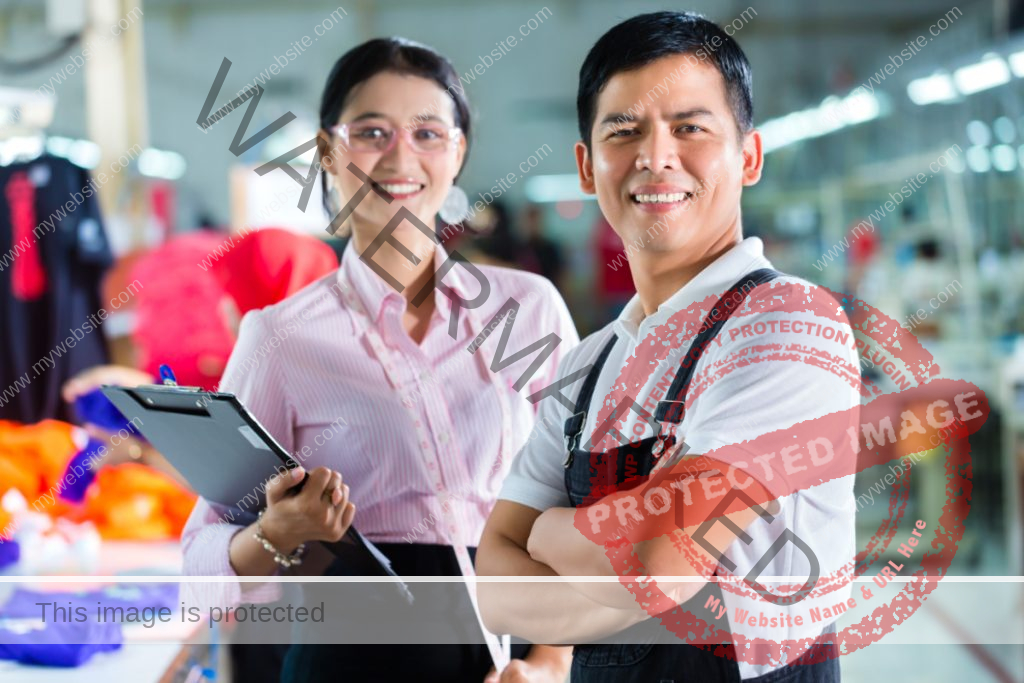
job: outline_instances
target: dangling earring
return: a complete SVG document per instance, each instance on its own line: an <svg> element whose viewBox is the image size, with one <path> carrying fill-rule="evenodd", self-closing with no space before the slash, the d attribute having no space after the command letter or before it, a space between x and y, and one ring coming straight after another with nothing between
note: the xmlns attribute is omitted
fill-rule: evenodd
<svg viewBox="0 0 1024 683"><path fill-rule="evenodd" d="M340 193L332 182L329 186L327 198L332 220L338 216L342 209L342 203ZM338 226L333 236L340 238L348 237L352 232L351 216Z"/></svg>
<svg viewBox="0 0 1024 683"><path fill-rule="evenodd" d="M336 187L330 182L328 193L328 203L330 207L332 215L337 215L341 209L340 195Z"/></svg>
<svg viewBox="0 0 1024 683"><path fill-rule="evenodd" d="M453 184L448 193L438 213L441 219L446 223L452 225L459 224L471 216L471 211L467 195L461 188Z"/></svg>

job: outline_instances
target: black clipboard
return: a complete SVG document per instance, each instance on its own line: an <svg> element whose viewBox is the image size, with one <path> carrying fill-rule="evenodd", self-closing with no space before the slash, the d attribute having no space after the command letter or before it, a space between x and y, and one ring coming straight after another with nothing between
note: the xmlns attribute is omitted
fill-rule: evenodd
<svg viewBox="0 0 1024 683"><path fill-rule="evenodd" d="M232 393L205 392L199 389L174 385L147 385L128 387L104 385L100 391L175 468L203 498L230 508L255 514L266 505L262 484L283 466L291 469L299 465ZM393 582L407 603L413 603L412 593L391 566L390 560L352 525L340 542L322 544L344 563L347 569L366 575L387 575L398 579Z"/></svg>

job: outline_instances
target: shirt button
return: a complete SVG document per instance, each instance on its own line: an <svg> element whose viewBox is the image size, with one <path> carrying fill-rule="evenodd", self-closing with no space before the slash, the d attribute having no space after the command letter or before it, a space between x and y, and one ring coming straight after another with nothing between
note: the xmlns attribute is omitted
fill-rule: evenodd
<svg viewBox="0 0 1024 683"><path fill-rule="evenodd" d="M448 443L450 438L448 434L446 433L441 433L438 438L439 442L443 444L444 444Z"/></svg>
<svg viewBox="0 0 1024 683"><path fill-rule="evenodd" d="M432 461L428 463L428 468L431 469L435 469L436 466L434 462Z"/></svg>
<svg viewBox="0 0 1024 683"><path fill-rule="evenodd" d="M436 490L438 491L442 491L443 489L443 488L442 484L438 483L436 486Z"/></svg>

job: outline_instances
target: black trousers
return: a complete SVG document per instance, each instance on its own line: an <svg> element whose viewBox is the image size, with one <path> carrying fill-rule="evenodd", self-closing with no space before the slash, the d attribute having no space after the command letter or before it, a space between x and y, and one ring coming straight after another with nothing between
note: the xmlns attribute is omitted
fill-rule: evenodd
<svg viewBox="0 0 1024 683"><path fill-rule="evenodd" d="M481 683L492 665L490 654L485 644L397 645L371 645L353 644L309 645L297 644L288 649L280 681L284 683L344 682L349 683L415 682L420 683ZM397 543L377 545L391 560L394 568L400 575L419 576L457 576L461 575L453 548L446 546ZM435 623L432 614L417 614L414 618L431 624L432 628L463 631L474 628L471 605L468 612L463 608L457 622L446 623L444 614L437 614ZM414 584L409 587L417 597L417 603L430 604L429 596L423 596L425 588L432 584ZM513 658L524 658L530 646L513 644L512 651ZM328 574L346 574L345 568L335 564L328 570ZM367 584L367 591L375 590L375 584ZM359 628L354 624L348 623L343 628ZM475 548L470 548L470 556L475 559ZM307 601L315 602L307 592Z"/></svg>

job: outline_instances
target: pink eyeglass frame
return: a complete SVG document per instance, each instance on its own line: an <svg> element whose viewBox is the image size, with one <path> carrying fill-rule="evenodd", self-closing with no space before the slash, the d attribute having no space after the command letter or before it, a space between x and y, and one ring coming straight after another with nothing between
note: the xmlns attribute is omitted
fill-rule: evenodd
<svg viewBox="0 0 1024 683"><path fill-rule="evenodd" d="M381 154L391 151L397 143L399 137L403 137L411 150L418 154L435 154L439 152L444 151L443 147L433 151L424 151L418 148L412 136L414 131L404 127L399 129L395 129L399 134L393 136L385 149L377 150ZM351 149L351 145L348 132L351 124L346 123L334 126L329 129L329 131L339 136L347 148ZM457 142L462 134L462 130L457 126L453 126L446 129L449 136L449 145Z"/></svg>

